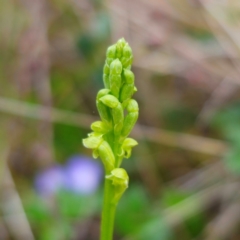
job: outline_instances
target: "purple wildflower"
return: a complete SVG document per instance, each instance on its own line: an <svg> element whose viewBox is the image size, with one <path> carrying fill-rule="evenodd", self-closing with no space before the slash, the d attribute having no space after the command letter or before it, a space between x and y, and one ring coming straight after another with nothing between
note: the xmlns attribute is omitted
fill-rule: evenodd
<svg viewBox="0 0 240 240"><path fill-rule="evenodd" d="M62 167L56 165L42 172L38 173L35 179L35 187L38 193L43 196L47 196L52 195L58 191L63 188L64 182L65 181L64 176L64 172L62 168Z"/></svg>
<svg viewBox="0 0 240 240"><path fill-rule="evenodd" d="M92 159L82 155L76 155L72 157L71 157L68 162L65 169L65 185L67 189L76 193L83 194L89 194L93 192L98 188L102 175L102 169L100 163Z"/></svg>

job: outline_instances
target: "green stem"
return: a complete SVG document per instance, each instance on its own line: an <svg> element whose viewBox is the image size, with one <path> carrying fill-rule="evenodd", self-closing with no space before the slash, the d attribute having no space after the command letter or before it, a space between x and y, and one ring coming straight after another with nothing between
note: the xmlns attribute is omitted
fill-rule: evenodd
<svg viewBox="0 0 240 240"><path fill-rule="evenodd" d="M101 227L101 240L112 240L114 224L114 220L116 208L116 203L113 203L112 201L114 194L114 187L112 184L111 180L105 179L104 194L104 198L102 214Z"/></svg>

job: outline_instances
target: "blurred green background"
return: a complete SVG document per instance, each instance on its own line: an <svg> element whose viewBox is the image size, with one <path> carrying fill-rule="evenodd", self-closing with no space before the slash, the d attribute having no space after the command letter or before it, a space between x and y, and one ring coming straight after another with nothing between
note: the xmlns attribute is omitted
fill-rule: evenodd
<svg viewBox="0 0 240 240"><path fill-rule="evenodd" d="M132 157L122 163L130 175L130 186L119 203L115 223L114 240L240 240L240 103L239 99L240 73L240 2L236 0L185 0L181 1L133 0L0 0L0 184L0 240L99 240L99 234L103 188L103 173L99 161L91 159L91 152L82 146L82 139L86 137L92 121L98 118L95 101L97 91L103 87L102 74L106 48L123 36L133 49L134 59L132 70L135 74L138 91L134 96L140 104L140 117L132 135L140 143L133 151Z"/></svg>

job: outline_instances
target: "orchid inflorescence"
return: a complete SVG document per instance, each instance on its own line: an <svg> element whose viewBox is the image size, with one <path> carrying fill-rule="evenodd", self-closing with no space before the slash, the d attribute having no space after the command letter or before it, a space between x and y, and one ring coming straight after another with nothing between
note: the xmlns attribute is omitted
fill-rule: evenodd
<svg viewBox="0 0 240 240"><path fill-rule="evenodd" d="M129 177L125 169L120 168L123 158L129 158L131 155L132 148L138 144L136 140L128 137L137 120L139 113L138 103L131 97L137 90L134 84L134 75L131 69L132 60L133 60L132 50L127 42L122 38L115 44L108 48L106 54L106 59L103 71L104 88L99 91L96 98L96 104L101 120L92 123L91 126L92 132L88 134L88 138L83 139L83 145L87 148L93 149L93 157L96 158L100 157L104 166L106 175L105 177L106 181L111 181L114 188L114 193L112 197L112 202L117 203L128 186Z"/></svg>

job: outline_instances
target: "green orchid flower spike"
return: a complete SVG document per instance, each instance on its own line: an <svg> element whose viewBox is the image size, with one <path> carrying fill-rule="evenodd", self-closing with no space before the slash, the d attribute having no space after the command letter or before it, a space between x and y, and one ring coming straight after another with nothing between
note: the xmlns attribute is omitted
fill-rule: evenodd
<svg viewBox="0 0 240 240"><path fill-rule="evenodd" d="M106 54L106 59L103 70L103 76L104 88L99 91L96 98L96 104L101 120L93 122L91 125L92 132L88 134L88 138L83 139L83 145L87 148L92 149L94 158L100 158L105 168L105 178L104 197L101 227L101 240L112 240L115 212L117 204L125 191L128 187L129 178L126 170L120 167L123 159L131 157L132 148L138 144L136 140L128 137L132 130L138 118L139 112L138 104L136 100L132 99L132 96L137 89L134 84L135 79L131 67L133 57L131 48L127 42L122 38L115 44L108 48Z"/></svg>

